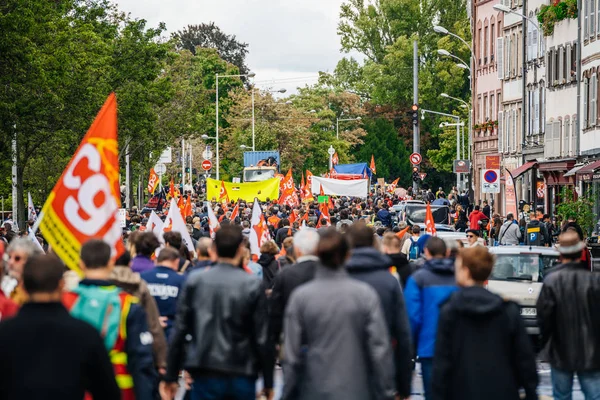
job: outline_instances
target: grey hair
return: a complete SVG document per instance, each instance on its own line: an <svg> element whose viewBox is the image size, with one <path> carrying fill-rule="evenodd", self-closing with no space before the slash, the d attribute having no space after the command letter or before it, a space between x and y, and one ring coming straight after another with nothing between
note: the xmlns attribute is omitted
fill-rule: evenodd
<svg viewBox="0 0 600 400"><path fill-rule="evenodd" d="M316 229L310 228L303 228L294 234L293 239L293 243L294 249L298 251L301 255L316 255L317 249L319 243L320 237Z"/></svg>
<svg viewBox="0 0 600 400"><path fill-rule="evenodd" d="M21 250L26 254L28 258L37 255L43 254L39 247L35 245L31 239L22 237L23 238L17 238L11 241L7 249L7 254L17 250Z"/></svg>

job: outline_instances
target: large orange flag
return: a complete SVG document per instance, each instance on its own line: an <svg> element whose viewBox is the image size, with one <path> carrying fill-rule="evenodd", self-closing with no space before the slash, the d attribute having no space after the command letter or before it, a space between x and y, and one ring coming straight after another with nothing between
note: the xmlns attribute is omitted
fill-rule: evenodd
<svg viewBox="0 0 600 400"><path fill-rule="evenodd" d="M154 194L155 191L158 186L159 182L159 177L156 173L153 167L150 170L150 174L149 181L147 187L147 189L149 194Z"/></svg>
<svg viewBox="0 0 600 400"><path fill-rule="evenodd" d="M121 238L122 229L118 216L120 205L118 150L117 139L117 106L114 93L109 96L62 175L54 187L42 209L40 228L44 236L54 251L68 267L82 275L79 265L81 246L90 239L101 239L111 245L113 256L117 257L125 250Z"/></svg>
<svg viewBox="0 0 600 400"><path fill-rule="evenodd" d="M371 160L370 164L370 168L372 172L372 173L376 175L376 167L374 157L374 155L373 154Z"/></svg>
<svg viewBox="0 0 600 400"><path fill-rule="evenodd" d="M436 234L436 230L435 223L430 204L427 204L426 208L425 227L425 232L430 235L435 236Z"/></svg>
<svg viewBox="0 0 600 400"><path fill-rule="evenodd" d="M229 202L229 198L226 187L225 186L224 181L221 181L221 185L219 199L220 201L223 200L228 203Z"/></svg>

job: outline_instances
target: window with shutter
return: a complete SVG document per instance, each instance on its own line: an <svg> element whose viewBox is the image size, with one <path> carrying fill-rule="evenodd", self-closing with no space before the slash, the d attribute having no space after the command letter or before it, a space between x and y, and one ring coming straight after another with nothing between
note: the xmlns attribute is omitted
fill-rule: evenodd
<svg viewBox="0 0 600 400"><path fill-rule="evenodd" d="M596 20L595 5L596 1L594 0L589 0L590 11L589 20L590 27L589 30L589 35L591 39L595 36L596 28Z"/></svg>
<svg viewBox="0 0 600 400"><path fill-rule="evenodd" d="M526 40L527 42L526 51L527 57L527 61L531 61L533 57L532 52L532 37L533 39L532 30L532 26L531 22L527 22L527 36ZM530 16L531 18L531 13Z"/></svg>
<svg viewBox="0 0 600 400"><path fill-rule="evenodd" d="M498 111L498 151L499 153L503 153L504 135L504 130L503 132L504 126L504 122L503 118L504 116L502 111Z"/></svg>
<svg viewBox="0 0 600 400"><path fill-rule="evenodd" d="M505 113L506 117L505 136L505 140L504 149L507 154L510 150L510 146L512 130L512 113L510 109L507 109Z"/></svg>
<svg viewBox="0 0 600 400"><path fill-rule="evenodd" d="M597 80L597 75L593 73L592 77L591 90L590 114L590 126L596 126L597 122L597 93L598 89Z"/></svg>
<svg viewBox="0 0 600 400"><path fill-rule="evenodd" d="M572 53L571 44L567 44L565 56L566 62L565 61L566 68L565 73L566 71L566 81L568 84L571 80L571 57Z"/></svg>
<svg viewBox="0 0 600 400"><path fill-rule="evenodd" d="M527 92L527 134L530 135L532 134L533 126L533 115L534 117L533 108L533 98L534 94L533 90L529 89Z"/></svg>
<svg viewBox="0 0 600 400"><path fill-rule="evenodd" d="M575 140L576 142L576 136L580 134L580 132L576 130L577 124L577 115L574 115L572 119L572 130L570 138L569 153L570 156L575 156L576 154L576 145Z"/></svg>
<svg viewBox="0 0 600 400"><path fill-rule="evenodd" d="M552 78L551 80L552 74L552 69L553 65L552 60L552 49L551 49L545 54L546 58L545 62L546 68L547 83L547 87L551 87L552 85Z"/></svg>
<svg viewBox="0 0 600 400"><path fill-rule="evenodd" d="M560 47L556 49L555 48L554 61L555 65L554 70L555 75L554 79L556 84L560 82L560 78L562 70L561 64L560 62L561 58L560 57L561 51L561 47Z"/></svg>
<svg viewBox="0 0 600 400"><path fill-rule="evenodd" d="M562 125L560 120L558 120L554 122L553 127L553 157L558 157L560 154L560 147L561 131L561 127Z"/></svg>
<svg viewBox="0 0 600 400"><path fill-rule="evenodd" d="M585 78L584 81L583 105L583 121L582 119L583 127L584 129L588 127L588 106L589 86L589 82L588 78Z"/></svg>
<svg viewBox="0 0 600 400"><path fill-rule="evenodd" d="M576 81L577 77L576 69L577 51L577 43L573 43L572 45L571 64L571 69L572 73L571 76L571 81Z"/></svg>
<svg viewBox="0 0 600 400"><path fill-rule="evenodd" d="M495 98L494 94L490 94L490 99L489 104L490 112L489 110L490 120L492 120L493 121L497 119L495 113Z"/></svg>
<svg viewBox="0 0 600 400"><path fill-rule="evenodd" d="M513 109L512 115L513 113L513 129L511 141L512 146L511 147L511 151L516 153L517 149L517 134L518 124L517 111Z"/></svg>
<svg viewBox="0 0 600 400"><path fill-rule="evenodd" d="M570 118L566 117L564 121L564 125L562 137L561 152L560 156L563 157L567 157L569 154L568 148L569 142L569 137L571 130L570 122Z"/></svg>
<svg viewBox="0 0 600 400"><path fill-rule="evenodd" d="M589 1L591 0L586 0L582 3L584 3L584 39L588 39L589 37L589 31L588 24L589 14L588 16L589 8Z"/></svg>
<svg viewBox="0 0 600 400"><path fill-rule="evenodd" d="M540 123L539 127L542 134L545 130L545 128L546 120L545 122L546 112L546 107L545 100L546 92L544 87L541 83L540 88L541 93L540 96Z"/></svg>
<svg viewBox="0 0 600 400"><path fill-rule="evenodd" d="M497 75L498 79L503 79L504 77L504 39L503 37L499 37L498 36L496 45L497 53L497 59L496 57L497 65Z"/></svg>
<svg viewBox="0 0 600 400"><path fill-rule="evenodd" d="M533 45L532 53L533 59L536 60L540 57L539 46L538 30L534 27L532 29L532 47Z"/></svg>
<svg viewBox="0 0 600 400"><path fill-rule="evenodd" d="M545 144L544 147L544 158L548 158L552 157L552 153L553 153L552 147L554 142L552 140L552 122L548 122L546 125L546 135L544 139Z"/></svg>
<svg viewBox="0 0 600 400"><path fill-rule="evenodd" d="M540 111L540 91L539 87L535 89L534 102L534 125L533 134L537 134L539 133Z"/></svg>

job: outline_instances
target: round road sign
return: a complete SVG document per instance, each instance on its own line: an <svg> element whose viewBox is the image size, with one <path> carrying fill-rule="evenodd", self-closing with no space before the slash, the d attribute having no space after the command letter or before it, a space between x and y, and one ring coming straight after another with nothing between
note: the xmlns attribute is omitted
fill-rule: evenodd
<svg viewBox="0 0 600 400"><path fill-rule="evenodd" d="M203 160L201 166L203 170L208 171L212 168L212 162L209 160L205 160L207 159Z"/></svg>
<svg viewBox="0 0 600 400"><path fill-rule="evenodd" d="M421 154L414 152L416 153L412 153L409 158L412 165L418 165L422 162L422 158Z"/></svg>
<svg viewBox="0 0 600 400"><path fill-rule="evenodd" d="M498 179L498 174L493 170L489 170L484 173L484 180L489 183L496 183Z"/></svg>

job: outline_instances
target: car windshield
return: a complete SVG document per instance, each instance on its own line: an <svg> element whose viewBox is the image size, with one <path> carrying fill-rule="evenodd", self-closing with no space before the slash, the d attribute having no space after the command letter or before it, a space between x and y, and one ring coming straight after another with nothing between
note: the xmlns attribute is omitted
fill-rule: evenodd
<svg viewBox="0 0 600 400"><path fill-rule="evenodd" d="M267 180L275 177L275 170L270 168L269 169L265 168L255 168L257 169L246 168L244 171L244 182L257 182Z"/></svg>
<svg viewBox="0 0 600 400"><path fill-rule="evenodd" d="M405 212L406 212L406 218L410 223L412 225L425 222L426 212L426 205L414 204L407 204ZM449 207L445 206L431 206L433 217L436 224L448 224Z"/></svg>
<svg viewBox="0 0 600 400"><path fill-rule="evenodd" d="M534 253L529 254L496 254L496 261L489 280L507 280L516 281L520 280L538 282L542 282L548 270L558 264L558 255L545 255Z"/></svg>

